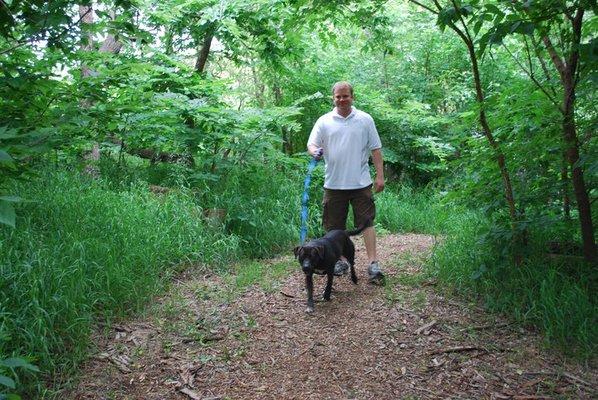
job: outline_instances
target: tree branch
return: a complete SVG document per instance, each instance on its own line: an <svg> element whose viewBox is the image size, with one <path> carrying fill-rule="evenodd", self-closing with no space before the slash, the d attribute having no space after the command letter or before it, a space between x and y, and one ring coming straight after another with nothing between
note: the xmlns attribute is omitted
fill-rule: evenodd
<svg viewBox="0 0 598 400"><path fill-rule="evenodd" d="M30 42L38 40L44 40L46 36L43 36L39 39L29 37L28 39L17 42L17 44L10 48L4 50L0 50L0 55L6 54ZM92 10L91 6L83 15L80 15L80 18L75 22L67 25L56 37L59 38L67 33L73 27L79 24L84 17ZM45 24L44 27L45 30Z"/></svg>
<svg viewBox="0 0 598 400"><path fill-rule="evenodd" d="M552 61L559 73L562 81L563 81L565 74L566 70L566 66L563 61L559 56L554 47L550 39L547 35L542 36L542 40L549 54Z"/></svg>
<svg viewBox="0 0 598 400"><path fill-rule="evenodd" d="M415 0L408 0L411 2L418 5L423 8L433 13L434 14L438 15L440 13Z"/></svg>
<svg viewBox="0 0 598 400"><path fill-rule="evenodd" d="M551 83L552 82L552 78L549 70L544 59L544 58L540 52L540 44L536 41L535 36L532 35L531 38L532 44L534 47L535 53L541 66L548 83L549 83L549 87L554 97L556 97L557 93L554 87Z"/></svg>
<svg viewBox="0 0 598 400"><path fill-rule="evenodd" d="M470 42L473 43L473 41L470 34L469 33L467 26L463 18L463 16L461 12L460 12L455 0L452 0L453 7L455 8L455 11L457 11L459 18L462 24L466 35Z"/></svg>
<svg viewBox="0 0 598 400"><path fill-rule="evenodd" d="M563 114L564 111L557 101L547 91L538 81L533 74L533 72L527 70L525 67L517 58L508 48L503 42L503 47L516 63L533 82L547 97Z"/></svg>

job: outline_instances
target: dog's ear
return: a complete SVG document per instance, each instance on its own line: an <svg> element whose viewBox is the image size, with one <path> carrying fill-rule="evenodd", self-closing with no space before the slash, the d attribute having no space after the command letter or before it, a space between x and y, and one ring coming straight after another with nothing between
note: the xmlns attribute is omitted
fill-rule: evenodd
<svg viewBox="0 0 598 400"><path fill-rule="evenodd" d="M297 258L298 258L299 253L302 247L303 246L296 246L293 251L296 259Z"/></svg>
<svg viewBox="0 0 598 400"><path fill-rule="evenodd" d="M320 259L324 259L325 251L325 250L324 246L317 246L314 248L316 253Z"/></svg>

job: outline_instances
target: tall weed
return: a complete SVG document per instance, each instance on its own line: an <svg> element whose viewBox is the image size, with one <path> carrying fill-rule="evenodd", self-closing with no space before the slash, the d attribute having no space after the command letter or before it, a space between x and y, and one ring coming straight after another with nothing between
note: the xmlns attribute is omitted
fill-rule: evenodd
<svg viewBox="0 0 598 400"><path fill-rule="evenodd" d="M451 205L441 203L439 195L433 195L429 189L414 189L408 186L397 188L391 187L375 196L377 216L376 221L388 230L395 232L404 232L438 234L443 233L454 219L459 217L459 211Z"/></svg>
<svg viewBox="0 0 598 400"><path fill-rule="evenodd" d="M20 207L17 229L1 228L0 253L0 358L16 354L29 357L46 373L69 369L82 358L88 345L90 329L94 321L123 315L142 307L147 299L159 292L180 263L197 262L223 265L241 254L239 237L204 226L200 208L194 204L192 194L182 189L160 196L150 193L144 185L133 186L129 191L111 192L101 180L92 180L71 172L48 172L33 182L15 187L15 192L25 199L36 199Z"/></svg>
<svg viewBox="0 0 598 400"><path fill-rule="evenodd" d="M525 262L518 266L513 264L505 255L503 242L488 234L492 227L488 219L480 214L471 214L450 228L443 243L436 249L428 267L447 287L463 295L481 298L489 310L508 314L523 323L532 324L540 328L548 345L559 348L566 353L582 358L595 356L598 340L598 305L594 294L598 288L598 280L593 269L577 263L570 258L552 259L547 257L543 239L547 236L544 230L531 230L529 250Z"/></svg>

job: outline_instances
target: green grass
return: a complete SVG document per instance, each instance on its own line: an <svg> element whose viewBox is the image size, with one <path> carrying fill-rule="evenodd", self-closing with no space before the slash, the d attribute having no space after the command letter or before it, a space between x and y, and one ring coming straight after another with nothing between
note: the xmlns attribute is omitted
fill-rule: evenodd
<svg viewBox="0 0 598 400"><path fill-rule="evenodd" d="M377 222L384 231L414 232L441 235L440 241L422 274L409 280L400 274L391 282L385 292L388 302L405 301L393 288L397 285L417 284L423 276L435 276L445 290L465 297L481 299L489 311L507 314L521 323L537 326L542 332L547 346L558 348L566 354L583 359L595 357L598 346L598 304L595 294L598 290L598 274L594 268L572 258L550 259L546 257L545 242L555 237L569 239L576 236L573 225L557 222L550 224L540 223L530 227L530 241L526 254L525 262L520 266L513 265L510 260L506 233L480 212L468 210L448 204L438 195L425 190L402 188L396 194L391 190L376 195Z"/></svg>
<svg viewBox="0 0 598 400"><path fill-rule="evenodd" d="M303 188L304 160L289 160L279 164L248 165L230 172L223 185L210 185L206 188L175 186L166 194L155 195L149 191L143 164L117 167L105 160L101 163L103 179L92 180L76 171L47 170L28 183L15 183L10 192L34 201L19 205L17 228L0 227L0 359L15 355L27 357L42 370L42 374L22 374L19 385L26 397L44 397L46 382L72 374L89 351L89 336L97 321L107 322L143 310L153 296L164 291L172 274L191 264L198 264L224 273L240 260L289 252L298 241L300 198ZM235 292L255 282L274 291L274 277L284 274L287 266L280 264L270 265L264 270L259 261L240 263ZM204 222L203 210L210 207L226 208L226 217L223 223L212 226ZM314 199L310 203L310 232L315 232L319 223L317 194L321 189L313 186ZM172 176L181 173L175 168L163 168L161 175L152 176L152 184L173 184Z"/></svg>
<svg viewBox="0 0 598 400"><path fill-rule="evenodd" d="M480 297L490 311L508 314L521 323L537 326L542 331L547 346L558 348L566 354L583 359L595 357L598 343L598 305L594 294L598 288L595 271L581 262L578 266L570 259L553 260L546 257L541 241L546 232L531 232L529 252L523 264L516 266L506 257L501 243L487 235L491 227L488 220L479 214L470 214L452 227L442 245L438 247L428 266L429 270L450 290L461 295Z"/></svg>
<svg viewBox="0 0 598 400"><path fill-rule="evenodd" d="M142 308L151 297L163 290L170 276L181 264L196 262L223 265L242 254L239 237L203 226L200 208L194 204L192 195L182 190L163 196L154 196L142 185L123 192L110 191L102 181L91 180L74 173L45 173L37 180L16 188L21 197L36 201L23 204L18 211L17 229L1 227L0 256L0 285L3 294L0 298L0 359L12 355L28 356L43 372L45 377L73 370L86 354L89 334L95 321L121 317ZM34 379L25 379L26 383L44 384Z"/></svg>
<svg viewBox="0 0 598 400"><path fill-rule="evenodd" d="M102 180L91 180L77 172L47 171L29 183L16 184L10 192L35 201L19 205L16 229L0 227L0 359L15 356L25 356L42 370L40 374L20 374L27 396L44 397L47 381L72 374L89 349L89 334L98 321L110 321L144 309L154 296L164 291L172 275L191 264L213 269L224 275L227 289L207 292L198 287L198 295L222 296L226 302L254 284L270 291L277 290L276 282L296 265L291 259L273 263L258 259L276 254L289 254L298 241L300 201L306 164L301 160L288 160L278 164L248 165L230 172L222 183L213 188L175 186L165 195L152 194L138 173L125 174L126 180L118 181L121 170L115 170ZM533 247L525 264L518 269L504 261L498 239L489 239L490 222L480 214L445 204L439 196L407 188L397 191L389 188L376 196L377 224L381 231L416 232L441 235L440 243L428 265L427 277L431 274L447 287L463 295L483 299L490 310L512 314L517 319L541 327L549 344L586 358L595 353L598 341L595 298L596 278L591 276L591 269L549 262L538 256ZM316 170L310 196L309 237L320 236L321 170ZM203 210L212 207L227 209L223 224L208 225L203 220ZM398 276L396 285L418 285L420 280ZM403 301L391 291L386 294L389 301Z"/></svg>
<svg viewBox="0 0 598 400"><path fill-rule="evenodd" d="M399 189L390 188L379 194L375 195L377 217L376 221L386 229L393 232L403 232L437 234L445 232L460 212L457 208L440 202L440 198L436 195L432 195L428 189L417 190L406 186Z"/></svg>

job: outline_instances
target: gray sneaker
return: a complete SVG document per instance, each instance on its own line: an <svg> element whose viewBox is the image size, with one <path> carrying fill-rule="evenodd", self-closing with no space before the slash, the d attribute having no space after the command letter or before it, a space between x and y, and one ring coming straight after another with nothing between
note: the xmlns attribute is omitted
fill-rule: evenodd
<svg viewBox="0 0 598 400"><path fill-rule="evenodd" d="M368 267L369 282L373 284L381 285L384 284L385 277L381 270L381 269L378 262L376 261L372 261Z"/></svg>
<svg viewBox="0 0 598 400"><path fill-rule="evenodd" d="M337 276L342 276L347 274L350 267L349 263L346 261L342 260L338 260L335 265L334 268L334 275Z"/></svg>

